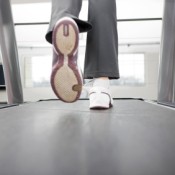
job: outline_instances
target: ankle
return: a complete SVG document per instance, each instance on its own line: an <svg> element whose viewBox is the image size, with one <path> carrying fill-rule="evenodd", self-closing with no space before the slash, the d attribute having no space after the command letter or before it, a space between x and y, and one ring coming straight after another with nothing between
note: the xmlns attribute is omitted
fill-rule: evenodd
<svg viewBox="0 0 175 175"><path fill-rule="evenodd" d="M99 78L95 78L93 79L105 80L109 80L109 78L107 77L97 77Z"/></svg>
<svg viewBox="0 0 175 175"><path fill-rule="evenodd" d="M110 84L109 79L108 77L101 77L97 78L94 78L93 87L96 87L94 86L98 87L97 86L107 88L109 88Z"/></svg>

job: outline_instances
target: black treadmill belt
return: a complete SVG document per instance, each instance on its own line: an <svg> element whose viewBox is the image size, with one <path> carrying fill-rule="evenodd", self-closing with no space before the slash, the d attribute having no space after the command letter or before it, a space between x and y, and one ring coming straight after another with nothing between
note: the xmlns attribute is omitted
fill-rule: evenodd
<svg viewBox="0 0 175 175"><path fill-rule="evenodd" d="M88 110L89 101L85 100L81 100L72 104L63 103L60 101L50 101L26 104L11 108L0 109L0 175L175 175L175 110L137 100L114 100L114 107L109 110Z"/></svg>

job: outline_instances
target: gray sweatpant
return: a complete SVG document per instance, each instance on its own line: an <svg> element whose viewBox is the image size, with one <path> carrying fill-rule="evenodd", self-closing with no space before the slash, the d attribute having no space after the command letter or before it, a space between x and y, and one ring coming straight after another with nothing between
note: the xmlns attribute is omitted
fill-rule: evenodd
<svg viewBox="0 0 175 175"><path fill-rule="evenodd" d="M118 37L117 33L116 12L116 0L89 0L88 22L81 20L78 18L81 8L82 4L82 0L52 0L52 10L51 19L48 32L46 35L46 40L52 44L52 31L55 24L61 17L68 16L75 20L79 28L80 32L88 32L87 36L87 40L85 60L84 73L84 78L108 77L111 79L115 79L119 78L118 59Z"/></svg>

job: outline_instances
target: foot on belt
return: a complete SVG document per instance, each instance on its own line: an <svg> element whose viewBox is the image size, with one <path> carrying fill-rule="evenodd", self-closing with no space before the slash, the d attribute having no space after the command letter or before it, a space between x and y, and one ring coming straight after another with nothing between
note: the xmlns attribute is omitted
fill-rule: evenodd
<svg viewBox="0 0 175 175"><path fill-rule="evenodd" d="M100 87L92 87L90 90L89 95L90 105L90 109L108 109L113 106L113 100L111 96L110 92L108 88Z"/></svg>

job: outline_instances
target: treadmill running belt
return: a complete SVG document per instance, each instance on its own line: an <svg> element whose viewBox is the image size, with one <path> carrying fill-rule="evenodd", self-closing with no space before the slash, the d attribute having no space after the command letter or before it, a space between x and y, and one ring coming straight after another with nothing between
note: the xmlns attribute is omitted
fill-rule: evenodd
<svg viewBox="0 0 175 175"><path fill-rule="evenodd" d="M55 101L47 101L25 104L14 107L1 109L0 112L0 175L175 175L175 110L162 106L149 103L139 100L114 100L114 107L108 110L88 110L89 100L80 100L75 103L69 104L57 100Z"/></svg>

